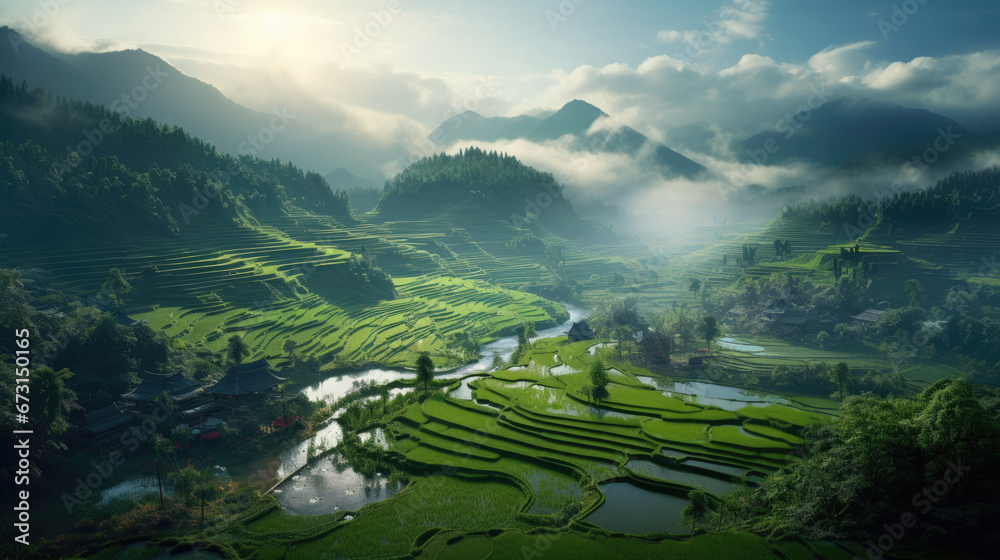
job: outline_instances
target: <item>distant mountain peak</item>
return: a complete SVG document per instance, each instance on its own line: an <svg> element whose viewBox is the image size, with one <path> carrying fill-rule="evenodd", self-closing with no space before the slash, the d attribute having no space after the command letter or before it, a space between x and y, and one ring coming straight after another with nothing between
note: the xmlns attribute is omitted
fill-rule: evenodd
<svg viewBox="0 0 1000 560"><path fill-rule="evenodd" d="M324 178L330 187L335 190L340 189L349 189L357 187L362 187L369 186L371 182L361 178L343 167L340 167L325 175Z"/></svg>
<svg viewBox="0 0 1000 560"><path fill-rule="evenodd" d="M589 110L606 116L603 110L588 102L580 99L574 99L563 105L562 109L571 110Z"/></svg>

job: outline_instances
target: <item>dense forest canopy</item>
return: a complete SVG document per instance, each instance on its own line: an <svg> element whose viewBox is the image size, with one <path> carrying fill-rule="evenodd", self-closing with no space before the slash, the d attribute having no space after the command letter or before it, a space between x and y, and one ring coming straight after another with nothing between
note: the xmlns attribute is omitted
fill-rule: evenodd
<svg viewBox="0 0 1000 560"><path fill-rule="evenodd" d="M273 212L292 206L349 220L346 192L332 192L321 176L278 160L263 160L252 155L230 156L176 128L165 126L149 119L132 119L105 107L48 95L37 89L29 92L26 83L18 86L6 77L0 77L0 213L10 229L30 238L55 239L65 236L127 240L135 236L173 234L196 217L232 221L253 220L253 212Z"/></svg>
<svg viewBox="0 0 1000 560"><path fill-rule="evenodd" d="M473 147L458 151L456 155L437 154L415 162L387 182L378 207L381 213L390 215L411 210L425 211L470 200L513 221L519 226L531 220L530 214L544 223L558 223L576 219L573 209L563 195L563 187L557 183L552 174L539 171L522 163L513 156Z"/></svg>
<svg viewBox="0 0 1000 560"><path fill-rule="evenodd" d="M810 202L788 208L781 214L786 218L805 217L813 218L820 222L854 224L859 221L859 215L866 215L873 220L879 216L883 223L903 227L917 227L933 225L953 225L959 221L971 224L996 224L1000 217L1000 167L994 166L983 170L957 172L939 181L935 185L916 191L901 191L892 187L875 200L869 200L856 195L846 196L823 202Z"/></svg>

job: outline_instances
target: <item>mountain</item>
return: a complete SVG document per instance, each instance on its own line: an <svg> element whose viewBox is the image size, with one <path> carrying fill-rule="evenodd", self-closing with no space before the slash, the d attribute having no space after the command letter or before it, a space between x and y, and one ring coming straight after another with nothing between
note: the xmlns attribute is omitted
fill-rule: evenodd
<svg viewBox="0 0 1000 560"><path fill-rule="evenodd" d="M12 78L17 85L26 80L30 90L39 87L50 93L103 105L129 116L137 118L148 117L166 124L177 126L231 154L250 153L261 156L266 148L264 143L252 144L247 140L269 126L274 115L253 111L230 100L213 86L186 75L160 58L142 50L52 55L21 39L17 41L4 41L0 48L0 72ZM0 36L19 35L5 27L0 29ZM288 123L279 120L275 129Z"/></svg>
<svg viewBox="0 0 1000 560"><path fill-rule="evenodd" d="M969 131L950 118L922 109L915 109L878 101L845 97L830 101L813 111L808 118L792 116L780 119L774 129L756 134L737 145L742 161L776 165L798 159L831 167L852 164L904 161L922 153L941 136L949 147L958 143L956 150L940 150L942 155L950 151L950 157L966 154L973 144L980 146L986 137Z"/></svg>
<svg viewBox="0 0 1000 560"><path fill-rule="evenodd" d="M323 176L332 190L346 190L358 187L372 186L373 182L361 178L344 168L338 168Z"/></svg>
<svg viewBox="0 0 1000 560"><path fill-rule="evenodd" d="M256 222L255 214L267 214L290 209L303 209L350 221L346 194L332 192L319 174L302 170L289 163L258 158L251 155L231 156L175 127L168 127L149 119L134 119L100 105L63 98L55 100L40 89L30 90L0 76L0 201L0 222L19 238L65 244L115 241L128 244L143 236L172 237L191 221L220 225Z"/></svg>
<svg viewBox="0 0 1000 560"><path fill-rule="evenodd" d="M498 117L486 118L471 110L446 121L431 133L430 138L438 144L447 144L462 140L491 142L501 139L523 139L538 143L555 140L571 134L575 139L571 146L573 150L630 155L655 168L666 178L679 176L694 177L705 171L704 167L667 147L651 140L641 133L625 125L592 131L592 127L599 119L610 118L605 112L593 105L581 100L572 100L554 113L535 116L524 115L510 118Z"/></svg>
<svg viewBox="0 0 1000 560"><path fill-rule="evenodd" d="M29 90L38 87L55 96L61 96L103 105L131 117L150 117L161 123L177 126L231 155L247 154L293 161L307 169L324 171L348 164L363 176L376 176L380 164L396 155L400 150L360 138L336 116L313 107L303 98L293 96L260 112L234 102L213 86L185 74L161 58L142 50L76 54L50 53L33 45L7 26L0 28L0 73L12 78L17 86L26 81ZM259 80L247 70L229 69L233 72L248 72L239 79Z"/></svg>
<svg viewBox="0 0 1000 560"><path fill-rule="evenodd" d="M575 235L592 233L564 196L562 186L557 183L552 175L525 165L512 156L470 147L454 155L438 154L415 162L387 182L377 209L383 219L393 220L405 217L419 216L423 219L442 213L476 213L483 212L502 218L517 228L544 225L550 230Z"/></svg>
<svg viewBox="0 0 1000 560"><path fill-rule="evenodd" d="M450 144L464 140L496 141L503 139L515 139L525 137L545 119L550 113L546 113L541 116L522 115L515 117L485 117L473 111L466 111L447 120L429 135L433 141L439 144Z"/></svg>

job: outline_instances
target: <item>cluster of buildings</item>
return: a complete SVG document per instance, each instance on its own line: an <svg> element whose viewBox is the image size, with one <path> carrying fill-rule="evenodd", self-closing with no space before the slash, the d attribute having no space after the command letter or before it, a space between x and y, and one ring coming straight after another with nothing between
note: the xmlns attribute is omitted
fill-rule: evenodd
<svg viewBox="0 0 1000 560"><path fill-rule="evenodd" d="M796 305L786 298L780 298L770 302L765 306L757 317L758 321L775 326L796 328L811 327L822 330L831 328L838 322L836 317L828 313L816 314ZM869 309L857 315L851 316L854 321L875 325L886 311L875 309ZM750 311L740 304L730 309L727 314L733 318L746 317Z"/></svg>
<svg viewBox="0 0 1000 560"><path fill-rule="evenodd" d="M264 358L251 362L232 366L218 382L205 386L179 372L169 374L146 372L140 374L140 382L136 387L105 407L83 414L83 429L91 443L109 449L121 444L123 434L136 424L160 423L166 416L161 396L166 395L180 427L191 431L192 435L210 441L222 435L216 428L223 423L241 423L257 416L263 405L285 397L274 389L286 379L276 375ZM272 422L283 427L294 423L293 419L280 418Z"/></svg>

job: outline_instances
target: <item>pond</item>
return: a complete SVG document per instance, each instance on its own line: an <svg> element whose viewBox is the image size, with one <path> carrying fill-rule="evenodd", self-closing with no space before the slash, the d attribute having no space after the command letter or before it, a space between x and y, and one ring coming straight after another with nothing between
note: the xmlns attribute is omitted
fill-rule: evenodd
<svg viewBox="0 0 1000 560"><path fill-rule="evenodd" d="M338 455L332 455L315 461L307 467L281 484L273 492L285 513L292 515L320 515L332 513L342 510L356 510L365 505L386 499L398 493L403 487L401 482L391 480L379 473L372 477L367 477L356 471Z"/></svg>
<svg viewBox="0 0 1000 560"><path fill-rule="evenodd" d="M788 399L769 394L752 392L740 388L698 381L680 382L662 381L656 386L667 389L663 394L683 401L715 406L728 411L734 411L749 405L761 407L773 404L781 404L792 405Z"/></svg>
<svg viewBox="0 0 1000 560"><path fill-rule="evenodd" d="M324 400L328 402L336 401L363 384L375 383L380 385L399 379L410 379L415 377L415 372L409 370L376 367L357 371L340 373L314 385L305 388L301 391L312 401ZM440 370L435 373L435 379L457 379L470 374L488 371L492 366L494 352L498 352L504 360L509 360L517 346L517 336L508 336L482 346L480 350L482 357L475 362L463 365L450 370ZM591 311L569 304L562 304L571 317L567 321L557 326L539 330L531 341L565 335L572 324L587 317Z"/></svg>
<svg viewBox="0 0 1000 560"><path fill-rule="evenodd" d="M366 443L372 440L372 444L382 449L388 449L388 443L385 434L382 428L376 428L373 430L358 433L359 438L362 443Z"/></svg>
<svg viewBox="0 0 1000 560"><path fill-rule="evenodd" d="M591 355L595 355L597 351L602 348L614 346L614 343L600 343L593 345L587 349L587 353Z"/></svg>
<svg viewBox="0 0 1000 560"><path fill-rule="evenodd" d="M141 498L152 495L159 496L159 487L156 476L139 476L124 481L114 485L100 492L100 500L99 505L106 505L113 499L125 498L131 501L136 501ZM169 497L173 495L173 488L166 481L166 473L173 470L173 466L165 466L163 474L163 490L164 496Z"/></svg>
<svg viewBox="0 0 1000 560"><path fill-rule="evenodd" d="M269 487L297 469L307 463L310 445L312 445L314 455L334 447L341 441L343 434L341 426L334 420L319 428L313 436L297 443L292 447L272 452L270 455L260 456L239 464L231 465L229 469L234 477L259 481ZM337 411L333 416L338 416L341 411Z"/></svg>
<svg viewBox="0 0 1000 560"><path fill-rule="evenodd" d="M472 400L472 393L473 389L469 384L470 382L489 376L473 376L462 381L460 386L454 389L448 391L448 396L458 399L465 400Z"/></svg>
<svg viewBox="0 0 1000 560"><path fill-rule="evenodd" d="M743 476L748 469L744 468L720 464L689 458L682 461L685 465L734 476Z"/></svg>
<svg viewBox="0 0 1000 560"><path fill-rule="evenodd" d="M567 364L560 364L560 365L549 368L549 373L555 376L575 373L579 370L577 370Z"/></svg>
<svg viewBox="0 0 1000 560"><path fill-rule="evenodd" d="M739 484L705 475L670 468L649 460L632 459L625 465L637 473L662 480L686 485L702 489L710 493L720 496L729 492L736 488Z"/></svg>
<svg viewBox="0 0 1000 560"><path fill-rule="evenodd" d="M601 485L601 489L606 498L605 502L584 520L609 530L623 533L642 534L650 532L666 532L678 534L690 533L680 522L682 509L688 505L688 501L684 498L642 488L627 482L614 482Z"/></svg>
<svg viewBox="0 0 1000 560"><path fill-rule="evenodd" d="M763 347L746 343L730 337L725 337L717 340L716 344L721 347L732 350L757 355L765 355L765 350Z"/></svg>

